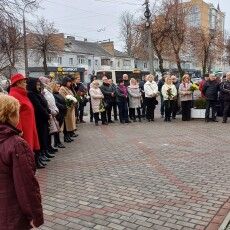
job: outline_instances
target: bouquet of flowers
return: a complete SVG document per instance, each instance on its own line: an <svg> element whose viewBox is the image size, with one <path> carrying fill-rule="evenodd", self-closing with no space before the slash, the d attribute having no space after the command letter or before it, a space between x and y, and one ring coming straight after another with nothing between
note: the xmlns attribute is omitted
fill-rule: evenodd
<svg viewBox="0 0 230 230"><path fill-rule="evenodd" d="M167 93L169 99L172 99L173 98L172 89L170 88L168 88Z"/></svg>
<svg viewBox="0 0 230 230"><path fill-rule="evenodd" d="M189 90L193 92L197 90L199 90L199 88L197 84L193 83L190 88Z"/></svg>
<svg viewBox="0 0 230 230"><path fill-rule="evenodd" d="M77 103L77 99L73 96L71 95L67 95L65 99L66 99L66 105L68 108L72 107L73 104Z"/></svg>

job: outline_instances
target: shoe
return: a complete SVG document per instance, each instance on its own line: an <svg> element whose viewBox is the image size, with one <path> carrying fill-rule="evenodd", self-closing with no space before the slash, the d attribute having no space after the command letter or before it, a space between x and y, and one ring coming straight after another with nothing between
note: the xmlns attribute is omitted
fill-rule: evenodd
<svg viewBox="0 0 230 230"><path fill-rule="evenodd" d="M43 165L38 161L36 163L36 168L39 169L44 169L46 167Z"/></svg>
<svg viewBox="0 0 230 230"><path fill-rule="evenodd" d="M93 119L90 119L90 122L93 122Z"/></svg>
<svg viewBox="0 0 230 230"><path fill-rule="evenodd" d="M110 121L107 122L109 123L114 123L112 120Z"/></svg>
<svg viewBox="0 0 230 230"><path fill-rule="evenodd" d="M216 122L220 122L218 120L214 119L211 121Z"/></svg>
<svg viewBox="0 0 230 230"><path fill-rule="evenodd" d="M164 115L161 115L161 118L164 118Z"/></svg>
<svg viewBox="0 0 230 230"><path fill-rule="evenodd" d="M136 118L135 120L134 118L133 122L137 122Z"/></svg>
<svg viewBox="0 0 230 230"><path fill-rule="evenodd" d="M39 155L39 162L44 166L48 165L47 164L46 161L42 161L41 157Z"/></svg>
<svg viewBox="0 0 230 230"><path fill-rule="evenodd" d="M61 143L60 143L56 146L59 148L65 148L65 146Z"/></svg>
<svg viewBox="0 0 230 230"><path fill-rule="evenodd" d="M81 123L87 123L83 120L81 121L79 122Z"/></svg>
<svg viewBox="0 0 230 230"><path fill-rule="evenodd" d="M71 142L68 137L64 137L64 142L69 143Z"/></svg>
<svg viewBox="0 0 230 230"><path fill-rule="evenodd" d="M53 148L51 145L48 149L49 152L53 152L54 153L58 152L58 149L57 148Z"/></svg>
<svg viewBox="0 0 230 230"><path fill-rule="evenodd" d="M151 122L151 119L148 119L148 122Z"/></svg>
<svg viewBox="0 0 230 230"><path fill-rule="evenodd" d="M154 122L154 119L151 119L152 122Z"/></svg>
<svg viewBox="0 0 230 230"><path fill-rule="evenodd" d="M139 118L139 122L142 122L141 118Z"/></svg>
<svg viewBox="0 0 230 230"><path fill-rule="evenodd" d="M102 125L108 125L108 123L106 122L102 122Z"/></svg>
<svg viewBox="0 0 230 230"><path fill-rule="evenodd" d="M74 134L72 134L69 136L75 138L78 137L78 134L73 133Z"/></svg>
<svg viewBox="0 0 230 230"><path fill-rule="evenodd" d="M48 158L54 158L55 156L50 153L50 152L46 150L45 152L45 156Z"/></svg>
<svg viewBox="0 0 230 230"><path fill-rule="evenodd" d="M209 122L210 121L209 118L205 118L205 122Z"/></svg>
<svg viewBox="0 0 230 230"><path fill-rule="evenodd" d="M132 122L128 120L126 121L124 122L126 123L132 123Z"/></svg>

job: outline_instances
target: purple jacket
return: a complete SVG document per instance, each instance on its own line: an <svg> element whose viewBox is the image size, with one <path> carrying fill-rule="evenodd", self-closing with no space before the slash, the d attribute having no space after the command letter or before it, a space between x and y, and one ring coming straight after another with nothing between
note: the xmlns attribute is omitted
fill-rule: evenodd
<svg viewBox="0 0 230 230"><path fill-rule="evenodd" d="M35 165L33 153L27 143L18 135L19 131L11 126L9 125L0 123L0 230L24 230L31 229L30 222L32 219L36 228L43 224L43 216L40 191L38 182L35 176Z"/></svg>

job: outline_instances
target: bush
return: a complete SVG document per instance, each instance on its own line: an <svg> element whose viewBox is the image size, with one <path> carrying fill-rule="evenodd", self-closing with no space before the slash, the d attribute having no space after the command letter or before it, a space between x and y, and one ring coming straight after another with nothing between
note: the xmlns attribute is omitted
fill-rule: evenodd
<svg viewBox="0 0 230 230"><path fill-rule="evenodd" d="M195 100L194 103L194 108L197 109L205 109L206 107L206 99L204 98L199 98Z"/></svg>

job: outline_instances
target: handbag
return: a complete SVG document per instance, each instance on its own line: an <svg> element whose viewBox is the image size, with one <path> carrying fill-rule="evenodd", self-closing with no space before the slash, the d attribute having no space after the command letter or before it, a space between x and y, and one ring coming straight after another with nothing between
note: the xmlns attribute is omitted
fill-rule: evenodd
<svg viewBox="0 0 230 230"><path fill-rule="evenodd" d="M51 134L59 132L60 130L59 124L56 118L56 116L55 118L52 114L49 121L49 134Z"/></svg>

